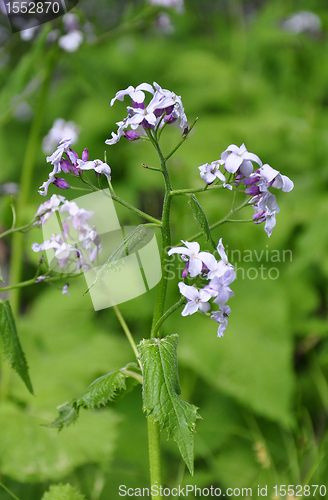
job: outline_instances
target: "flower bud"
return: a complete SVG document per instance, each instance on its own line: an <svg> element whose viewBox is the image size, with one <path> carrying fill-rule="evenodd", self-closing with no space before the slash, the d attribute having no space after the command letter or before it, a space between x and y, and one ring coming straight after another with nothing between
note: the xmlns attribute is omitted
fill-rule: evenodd
<svg viewBox="0 0 328 500"><path fill-rule="evenodd" d="M261 223L265 221L265 212L263 211L256 213L252 216L253 221L257 224Z"/></svg>
<svg viewBox="0 0 328 500"><path fill-rule="evenodd" d="M245 194L246 194L250 195L255 196L259 194L260 194L260 190L258 186L254 186L254 185L245 189Z"/></svg>
<svg viewBox="0 0 328 500"><path fill-rule="evenodd" d="M60 167L63 172L67 174L71 172L71 168L72 166L69 160L63 159L63 157L60 161Z"/></svg>
<svg viewBox="0 0 328 500"><path fill-rule="evenodd" d="M128 131L124 131L124 134L127 139L131 141L136 140L140 138L139 134L132 130L126 130Z"/></svg>
<svg viewBox="0 0 328 500"><path fill-rule="evenodd" d="M69 189L70 187L66 180L62 178L54 178L56 179L52 183L60 189Z"/></svg>
<svg viewBox="0 0 328 500"><path fill-rule="evenodd" d="M84 162L88 161L89 157L89 153L88 148L85 148L82 153L82 161L84 161Z"/></svg>

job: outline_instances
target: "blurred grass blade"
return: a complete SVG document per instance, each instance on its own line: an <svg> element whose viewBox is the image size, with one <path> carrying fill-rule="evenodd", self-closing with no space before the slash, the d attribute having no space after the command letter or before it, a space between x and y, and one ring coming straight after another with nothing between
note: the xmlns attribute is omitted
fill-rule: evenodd
<svg viewBox="0 0 328 500"><path fill-rule="evenodd" d="M43 28L43 30L31 47L29 51L22 57L10 75L9 79L4 87L0 90L0 124L4 124L7 120L11 118L13 112L16 106L21 100L25 99L39 87L38 78L34 77L39 73L40 79L41 79L44 66L44 56L43 51L50 28L48 26Z"/></svg>
<svg viewBox="0 0 328 500"><path fill-rule="evenodd" d="M0 333L4 346L3 353L4 357L13 370L14 369L21 378L30 392L33 395L33 390L29 376L28 367L25 356L20 343L16 328L15 322L10 305L9 300L2 301L0 298Z"/></svg>
<svg viewBox="0 0 328 500"><path fill-rule="evenodd" d="M152 415L162 428L167 429L169 437L171 437L177 442L181 455L185 462L191 474L193 474L194 468L194 444L193 437L196 419L200 418L197 412L197 407L182 400L179 396L181 392L178 379L177 366L177 352L178 334L160 338L146 339L142 340L138 346L141 358L143 369L143 409L148 415Z"/></svg>

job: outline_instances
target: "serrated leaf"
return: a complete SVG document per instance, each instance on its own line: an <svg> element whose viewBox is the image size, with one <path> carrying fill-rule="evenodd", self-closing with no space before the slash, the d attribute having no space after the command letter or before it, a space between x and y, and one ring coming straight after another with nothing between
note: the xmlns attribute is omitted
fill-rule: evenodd
<svg viewBox="0 0 328 500"><path fill-rule="evenodd" d="M177 351L178 335L174 334L163 338L143 339L138 346L141 358L143 369L143 409L148 415L152 415L162 428L167 429L169 437L172 437L177 443L181 454L191 474L193 474L194 468L193 462L194 460L194 442L193 437L196 419L201 417L197 414L197 407L182 400L179 396L181 392L178 379L177 366Z"/></svg>
<svg viewBox="0 0 328 500"><path fill-rule="evenodd" d="M142 379L139 367L134 363L129 363L126 367L98 378L82 393L71 401L62 405L57 408L59 413L58 417L50 424L50 427L56 427L60 430L64 427L76 422L81 408L88 409L93 409L96 407L106 406L109 402L116 402L133 389L138 383L142 383Z"/></svg>
<svg viewBox="0 0 328 500"><path fill-rule="evenodd" d="M206 239L206 241L210 241L214 247L215 248L216 248L215 244L212 239L211 233L207 217L202 207L194 194L190 194L188 203L190 204L193 214L194 218L197 220Z"/></svg>
<svg viewBox="0 0 328 500"><path fill-rule="evenodd" d="M64 485L60 484L51 486L48 492L43 495L42 500L85 500L85 496L80 493L77 489L68 484Z"/></svg>
<svg viewBox="0 0 328 500"><path fill-rule="evenodd" d="M143 225L139 225L135 228L125 237L122 240L115 248L110 256L101 268L97 273L94 283L89 287L87 291L88 291L97 283L98 283L107 272L111 272L117 270L122 266L123 266L125 261L124 258L127 257L140 242L143 241L147 234L147 229Z"/></svg>
<svg viewBox="0 0 328 500"><path fill-rule="evenodd" d="M31 394L33 394L33 390L28 371L28 367L26 359L20 343L16 328L15 321L12 312L10 304L8 300L2 301L0 298L0 335L2 338L4 346L3 351L4 357L12 369L14 369L23 381Z"/></svg>

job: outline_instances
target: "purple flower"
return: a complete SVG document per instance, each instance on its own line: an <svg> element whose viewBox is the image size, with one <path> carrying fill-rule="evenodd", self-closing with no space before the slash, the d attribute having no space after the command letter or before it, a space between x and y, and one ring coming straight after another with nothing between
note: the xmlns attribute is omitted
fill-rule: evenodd
<svg viewBox="0 0 328 500"><path fill-rule="evenodd" d="M208 312L210 309L210 305L208 302L211 297L211 293L205 289L199 290L193 286L189 286L182 282L178 284L180 291L180 293L187 298L188 302L182 312L182 316L185 316L193 314L199 310L204 313Z"/></svg>
<svg viewBox="0 0 328 500"><path fill-rule="evenodd" d="M203 180L208 184L211 184L217 179L221 180L224 184L225 186L226 179L223 173L220 172L219 167L224 164L224 160L218 160L211 163L212 164L206 163L198 167L200 171L200 175Z"/></svg>
<svg viewBox="0 0 328 500"><path fill-rule="evenodd" d="M204 288L210 287L208 288L212 289L215 293L215 297L214 302L219 305L226 303L230 298L234 296L234 292L230 289L229 285L235 280L236 276L234 269L228 269L223 275L219 277L215 276L210 282L208 286Z"/></svg>
<svg viewBox="0 0 328 500"><path fill-rule="evenodd" d="M267 192L261 196L258 202L254 204L254 209L255 213L252 217L255 223L260 223L265 221L265 230L269 238L270 237L275 226L276 222L275 214L279 212L280 210L276 202L276 197L271 193Z"/></svg>
<svg viewBox="0 0 328 500"><path fill-rule="evenodd" d="M65 294L69 296L71 294L68 292L68 288L69 284L68 283L64 285L62 290L62 294Z"/></svg>
<svg viewBox="0 0 328 500"><path fill-rule="evenodd" d="M135 103L138 107L143 104L144 106L145 95L143 91L146 91L154 95L154 90L152 86L146 83L142 83L135 88L131 86L124 90L118 91L115 96L111 101L110 105L113 106L116 99L122 101L126 95L130 96L133 103Z"/></svg>
<svg viewBox="0 0 328 500"><path fill-rule="evenodd" d="M218 337L222 338L225 332L226 328L228 324L228 316L229 318L231 312L231 308L225 304L221 304L223 305L220 305L220 311L216 311L212 313L211 318L215 320L219 325L218 331L217 334Z"/></svg>
<svg viewBox="0 0 328 500"><path fill-rule="evenodd" d="M132 106L127 106L128 116L121 121L117 122L118 128L117 133L111 132L111 139L108 139L104 142L109 145L116 144L124 134L130 140L137 139L135 135L124 131L130 126L133 132L139 127L145 129L152 129L157 126L163 126L165 122L171 123L179 119L181 128L185 127L187 120L182 103L181 97L168 90L162 88L154 81L154 87L145 83L141 84L135 88L131 86L124 90L117 92L115 96L111 101L112 106L116 99L123 101L125 95L129 95L132 100ZM154 95L146 107L145 103L145 97L144 90Z"/></svg>
<svg viewBox="0 0 328 500"><path fill-rule="evenodd" d="M233 265L228 262L228 258L225 251L222 241L222 238L220 238L217 248L217 250L221 258L220 262L215 261L211 261L209 266L208 267L210 272L208 274L208 278L212 279L216 276L221 277L226 271L234 269Z"/></svg>
<svg viewBox="0 0 328 500"><path fill-rule="evenodd" d="M47 181L45 181L39 189L38 193L44 196L47 195L49 185L55 181L55 175L61 173L61 165L60 163L62 159L63 154L68 151L72 141L71 139L64 139L60 141L55 152L50 156L46 157L47 162L51 162L53 166L53 171L49 173L49 177Z"/></svg>
<svg viewBox="0 0 328 500"><path fill-rule="evenodd" d="M265 188L273 187L278 189L282 189L282 191L287 192L291 191L294 186L293 182L287 176L280 174L280 172L274 169L266 163L257 171L257 175L259 175L260 179L259 183L263 185L261 190L265 190Z"/></svg>
<svg viewBox="0 0 328 500"><path fill-rule="evenodd" d="M96 159L96 160L83 162L85 161L81 160L77 160L78 167L82 170L93 170L97 173L100 174L104 174L107 178L109 182L111 178L111 169L107 163L105 163L98 159Z"/></svg>
<svg viewBox="0 0 328 500"><path fill-rule="evenodd" d="M176 253L181 254L183 259L186 260L189 258L188 272L189 270L190 277L194 277L202 273L203 267L203 263L209 269L214 266L216 260L214 256L208 252L200 252L200 245L196 242L187 242L180 240L185 244L187 248L182 247L178 247L172 248L167 252L169 256Z"/></svg>
<svg viewBox="0 0 328 500"><path fill-rule="evenodd" d="M59 207L62 204L67 200L62 196L55 194L51 196L50 200L48 200L39 206L39 207L35 215L35 219L40 219L34 224L36 225L40 225L44 224Z"/></svg>
<svg viewBox="0 0 328 500"><path fill-rule="evenodd" d="M154 106L156 101L156 109L164 109L169 108L173 105L173 109L169 111L175 119L180 119L180 127L184 128L187 122L187 118L185 114L184 109L181 98L181 96L177 96L175 93L165 89L162 89L156 82L152 82L156 90L153 100L154 102L153 104Z"/></svg>
<svg viewBox="0 0 328 500"><path fill-rule="evenodd" d="M242 144L239 148L235 145L231 145L221 154L221 158L224 162L224 167L227 171L231 173L236 173L239 169L239 172L245 176L249 176L253 170L252 161L256 162L260 166L262 166L262 163L259 157L256 155L247 151L245 144Z"/></svg>
<svg viewBox="0 0 328 500"><path fill-rule="evenodd" d="M89 225L89 220L94 213L79 207L74 201L70 202L61 197L54 195L49 201L40 206L37 214L41 219L42 223L46 222L52 213L57 210L62 213L68 212L67 218L62 220L62 234L53 234L51 238L40 244L33 243L32 250L37 252L53 250L59 266L61 269L71 263L77 271L82 267L84 271L90 269L92 263L101 252L100 237L96 230ZM47 220L41 218L47 216Z"/></svg>

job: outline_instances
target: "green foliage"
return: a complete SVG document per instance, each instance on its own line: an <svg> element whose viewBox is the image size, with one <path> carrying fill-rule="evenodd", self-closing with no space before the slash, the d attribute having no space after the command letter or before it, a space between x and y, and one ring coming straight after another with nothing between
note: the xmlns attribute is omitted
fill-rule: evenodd
<svg viewBox="0 0 328 500"><path fill-rule="evenodd" d="M38 482L63 479L75 469L87 463L107 464L114 452L120 417L107 409L103 412L90 412L80 415L79 426L72 426L62 433L57 432L44 426L45 421L50 418L50 412L41 412L30 409L24 410L13 403L1 403L0 408L0 468L2 474L21 482Z"/></svg>
<svg viewBox="0 0 328 500"><path fill-rule="evenodd" d="M15 321L12 312L10 304L8 300L4 301L0 299L0 333L3 343L3 353L4 357L13 370L14 369L21 378L32 395L33 394L33 390L28 371L28 367L24 353L21 346L17 332Z"/></svg>
<svg viewBox="0 0 328 500"><path fill-rule="evenodd" d="M42 500L85 500L85 496L79 493L77 489L72 486L68 484L64 485L60 484L51 486L48 492L43 495Z"/></svg>
<svg viewBox="0 0 328 500"><path fill-rule="evenodd" d="M221 236L228 250L292 250L292 261L267 263L266 258L253 262L231 259L239 267L226 337L217 340L215 323L199 314L183 319L177 311L163 326L164 332L179 332L179 373L183 399L200 407L203 419L198 423L195 438L195 477L177 477L181 455L174 442L163 440L163 466L167 483L248 487L269 484L299 484L310 479L315 484L327 484L328 472L326 427L328 363L327 294L328 287L327 242L327 165L328 115L327 111L328 65L327 35L328 19L326 0L312 0L238 3L189 0L182 15L169 11L176 32L167 36L145 26L141 35L132 30L116 38L108 31L100 42L70 54L61 52L56 67L42 133L46 135L56 117L74 120L82 129L76 152L89 146L90 156L103 158L104 142L126 111L127 99L111 108L108 103L117 90L153 80L181 95L189 121L200 116L191 136L168 162L174 188L203 186L197 166L217 159L228 144L244 144L263 160L293 179L296 187L287 197L277 191L277 200L280 210L272 237L268 240L260 224L225 224L212 233L216 243ZM138 387L111 410L81 412L78 424L58 433L39 425L51 420L54 406L60 401L69 401L103 373L115 371L132 359L111 309L94 314L84 283L70 285L71 297L62 297L58 289L48 290L46 282L22 290L24 312L17 325L30 366L36 398L31 397L17 376L11 379L7 387L10 404L0 400L0 472L19 499L36 500L48 486L41 481L78 482L87 498L110 499L120 484L148 486L145 419L140 410L140 391ZM33 68L35 42L22 42L16 33L2 51L10 57L0 68L5 129L1 143L2 180L17 182L31 121L9 120L22 100L34 108L34 88L45 60L42 56ZM162 195L162 176L141 167L141 163L157 166L156 159L147 142L122 140L106 150L115 190L123 198L159 218ZM137 340L147 336L154 298L154 290L120 307ZM296 10L311 10L320 16L323 28L321 35L285 33L280 23ZM199 231L184 197L175 198L172 216L173 244ZM196 195L211 224L223 217L231 206L231 194L224 190ZM49 172L41 148L26 213L32 217L41 199L36 191ZM103 16L104 22L116 23L128 2L100 1L87 13L97 32L100 4L116 14ZM26 237L25 277L30 278L38 258L29 248L39 235L33 230ZM280 276L275 280L247 277L247 269L258 270L260 265L277 267ZM177 128L168 125L161 138L166 154L176 146ZM116 207L122 224L137 225L141 219L120 206ZM177 277L169 282L168 306L178 300ZM6 229L11 225L11 210L1 210L1 226ZM7 244L8 239L1 240L1 264L5 276ZM66 190L68 198L76 198L76 191ZM252 216L252 207L247 207L242 215ZM59 193L50 185L49 194ZM2 491L5 500L12 498Z"/></svg>
<svg viewBox="0 0 328 500"><path fill-rule="evenodd" d="M123 397L135 387L138 383L142 383L142 378L138 366L134 363L130 363L125 367L115 372L103 376L94 381L84 392L70 402L62 405L58 407L59 416L50 425L50 427L56 427L60 430L64 427L76 422L81 408L88 409L93 409L96 407L105 406L110 402L115 402Z"/></svg>
<svg viewBox="0 0 328 500"><path fill-rule="evenodd" d="M168 431L168 436L173 438L177 443L181 454L191 474L194 472L194 461L193 457L194 443L193 435L195 430L195 423L197 418L200 418L196 407L182 400L179 396L181 392L178 379L177 364L177 351L178 335L174 334L161 339L157 338L151 339L145 339L138 345L143 369L143 409L148 415L152 415L159 424Z"/></svg>
<svg viewBox="0 0 328 500"><path fill-rule="evenodd" d="M31 85L31 80L35 78L35 73L39 78L42 73L42 68L41 63L43 58L42 55L45 43L45 40L49 32L49 27L44 27L43 32L31 50L22 57L14 69L11 73L6 85L0 90L0 125L3 125L11 116L15 108L20 102L29 97L31 91L35 85Z"/></svg>

